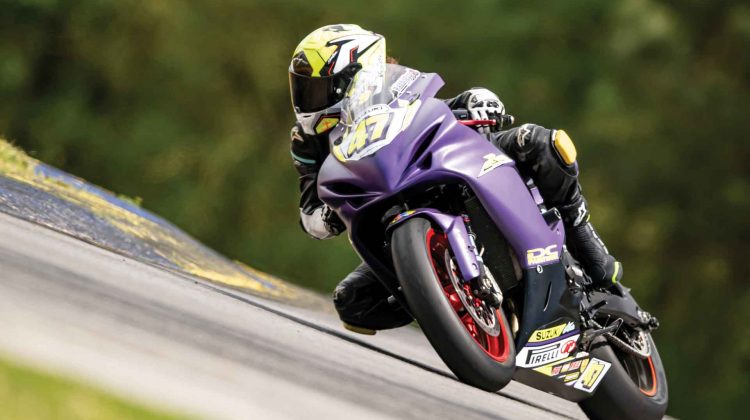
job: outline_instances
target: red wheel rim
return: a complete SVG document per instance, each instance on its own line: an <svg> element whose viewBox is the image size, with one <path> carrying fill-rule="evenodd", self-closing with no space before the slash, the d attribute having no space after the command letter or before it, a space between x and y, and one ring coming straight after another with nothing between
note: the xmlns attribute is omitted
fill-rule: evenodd
<svg viewBox="0 0 750 420"><path fill-rule="evenodd" d="M633 382L638 388L641 393L649 397L653 397L657 394L658 386L658 381L653 361L651 356L643 359L616 349L616 355L627 373Z"/></svg>
<svg viewBox="0 0 750 420"><path fill-rule="evenodd" d="M639 390L646 396L652 397L656 395L657 387L657 380L655 370L653 364L652 357L649 356L647 360L649 368L650 375L652 380L650 381L652 385L649 389L645 389L641 386L639 386Z"/></svg>
<svg viewBox="0 0 750 420"><path fill-rule="evenodd" d="M500 334L496 336L489 335L477 325L475 321L464 307L450 278L446 267L441 263L435 262L442 262L445 251L449 249L448 241L444 234L435 232L431 227L428 231L426 241L431 264L446 298L466 330L475 342L489 357L498 362L503 363L508 359L509 351L509 341L505 324L502 320L502 313L498 310L496 316L501 329ZM473 297L473 293L467 283L463 288L467 295Z"/></svg>

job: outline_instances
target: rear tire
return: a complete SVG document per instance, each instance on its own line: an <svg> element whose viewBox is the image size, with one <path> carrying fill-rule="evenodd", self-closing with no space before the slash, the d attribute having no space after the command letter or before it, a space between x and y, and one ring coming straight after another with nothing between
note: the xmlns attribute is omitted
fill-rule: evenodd
<svg viewBox="0 0 750 420"><path fill-rule="evenodd" d="M437 273L446 269L439 258L435 258L435 247L430 246L433 236L443 234L434 230L428 220L416 217L397 227L392 236L391 250L396 271L409 307L429 341L443 361L461 381L487 391L497 391L509 383L515 370L515 351L510 328L502 310L496 311L496 319L501 328L498 336L489 336L481 330L470 333L465 313L462 322L460 302L451 302L446 291L445 280ZM449 245L443 245L448 251Z"/></svg>
<svg viewBox="0 0 750 420"><path fill-rule="evenodd" d="M666 411L668 400L668 393L666 377L663 365L653 340L649 334L648 338L651 348L651 355L648 359L644 360L615 349L602 339L590 353L597 358L611 362L612 366L591 398L582 401L578 404L590 419L662 419Z"/></svg>

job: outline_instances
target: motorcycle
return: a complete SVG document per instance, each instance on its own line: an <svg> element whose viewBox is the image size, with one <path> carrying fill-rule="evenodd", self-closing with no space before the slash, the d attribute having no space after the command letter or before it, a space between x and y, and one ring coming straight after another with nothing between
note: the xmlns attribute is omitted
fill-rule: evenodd
<svg viewBox="0 0 750 420"><path fill-rule="evenodd" d="M565 234L560 214L555 208L547 209L531 180L523 180L511 159L467 125L513 123L509 115L490 121L472 121L465 110L451 110L435 96L444 83L436 73L424 73L391 63L374 71L359 71L347 90L339 123L330 137L330 152L318 175L318 196L338 213L348 229L349 239L362 260L371 265L390 294L389 303L403 306L411 313L442 360L461 381L487 391L498 391L513 379L576 403L592 418L661 418L666 411L668 395L665 371L651 334L659 322L637 304L627 288L618 283L607 290L595 290L586 274L564 246Z"/></svg>

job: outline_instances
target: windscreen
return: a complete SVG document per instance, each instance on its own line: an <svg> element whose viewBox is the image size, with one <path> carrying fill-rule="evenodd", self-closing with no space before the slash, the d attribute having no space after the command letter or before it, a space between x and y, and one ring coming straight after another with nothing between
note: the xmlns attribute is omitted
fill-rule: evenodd
<svg viewBox="0 0 750 420"><path fill-rule="evenodd" d="M411 99L393 104L395 100L404 94L410 85L419 78L421 72L399 65L387 64L376 69L364 69L357 73L348 90L342 105L342 124L345 130L340 142L334 145L332 151L339 161L358 160L374 153L391 142L396 135L408 126L419 104L419 100Z"/></svg>
<svg viewBox="0 0 750 420"><path fill-rule="evenodd" d="M419 76L420 72L400 65L392 64L386 64L385 66L374 69L364 69L357 73L348 90L343 104L342 115L344 124L350 124L359 118L371 108L380 105L388 105L404 92Z"/></svg>

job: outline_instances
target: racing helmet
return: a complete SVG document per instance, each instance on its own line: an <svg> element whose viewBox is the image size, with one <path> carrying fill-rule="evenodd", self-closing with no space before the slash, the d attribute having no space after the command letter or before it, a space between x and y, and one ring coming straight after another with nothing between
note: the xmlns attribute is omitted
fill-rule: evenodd
<svg viewBox="0 0 750 420"><path fill-rule="evenodd" d="M306 134L312 135L325 133L335 127L340 118L341 104L350 83L360 69L385 65L385 37L352 24L338 24L325 26L314 31L305 37L295 49L289 69L289 77L292 105L297 120Z"/></svg>

